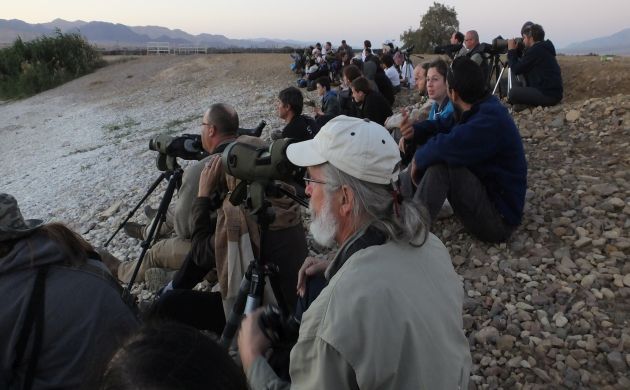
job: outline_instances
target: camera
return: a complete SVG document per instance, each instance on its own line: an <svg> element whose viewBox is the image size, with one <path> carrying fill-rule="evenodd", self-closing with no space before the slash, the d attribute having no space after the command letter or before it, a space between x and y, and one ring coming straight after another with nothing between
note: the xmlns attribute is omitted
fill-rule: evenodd
<svg viewBox="0 0 630 390"><path fill-rule="evenodd" d="M241 180L249 183L256 182L269 182L274 180L289 181L296 175L298 170L304 170L289 162L286 156L286 150L289 145L297 140L286 138L276 140L267 148L262 148L236 141L228 145L225 149L222 156L223 165L227 173Z"/></svg>
<svg viewBox="0 0 630 390"><path fill-rule="evenodd" d="M508 49L508 39L503 39L500 35L498 37L492 40L492 50L494 54L503 54L507 53ZM517 46L517 52L519 56L522 54L525 49L524 43L522 38L514 38Z"/></svg>
<svg viewBox="0 0 630 390"><path fill-rule="evenodd" d="M250 214L258 216L263 215L268 205L266 198L275 187L272 182L277 180L288 183L296 182L297 178L303 177L304 169L293 165L286 156L286 150L288 145L298 140L288 138L275 140L269 147L262 148L236 141L227 146L222 155L222 164L227 174L242 180L231 193L229 200L235 206L247 201L246 207L250 210Z"/></svg>
<svg viewBox="0 0 630 390"><path fill-rule="evenodd" d="M203 149L200 135L186 134L177 137L173 137L165 134L160 134L149 141L149 149L172 157L178 157L187 160L201 160L209 154Z"/></svg>
<svg viewBox="0 0 630 390"><path fill-rule="evenodd" d="M452 58L454 57L456 53L460 51L462 47L462 44L447 44L449 45L436 46L434 49L434 54L444 54Z"/></svg>
<svg viewBox="0 0 630 390"><path fill-rule="evenodd" d="M165 134L160 134L149 141L149 149L159 153L156 162L157 168L161 171L173 170L179 166L174 158L181 158L185 160L200 160L208 156L208 152L204 150L201 139L201 135L195 134L185 134L175 137ZM236 134L258 137L262 134L262 130L267 125L266 121L262 120L255 129L239 128Z"/></svg>
<svg viewBox="0 0 630 390"><path fill-rule="evenodd" d="M295 316L289 315L284 315L277 306L271 305L267 305L258 319L258 325L264 334L271 342L273 346L286 345L293 346L297 340L299 332L300 322Z"/></svg>
<svg viewBox="0 0 630 390"><path fill-rule="evenodd" d="M408 55L412 53L415 46L413 43L412 45L408 46L410 47L400 49L400 52L405 55Z"/></svg>

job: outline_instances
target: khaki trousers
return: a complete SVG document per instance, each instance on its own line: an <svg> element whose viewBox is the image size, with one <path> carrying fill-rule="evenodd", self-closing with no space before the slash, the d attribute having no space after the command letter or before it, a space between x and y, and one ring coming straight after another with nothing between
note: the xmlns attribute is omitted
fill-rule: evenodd
<svg viewBox="0 0 630 390"><path fill-rule="evenodd" d="M144 272L150 268L163 268L169 270L179 270L191 248L191 241L189 240L174 237L158 241L146 253L139 270L136 278L136 282L144 281ZM138 260L134 260L121 263L118 269L118 279L124 283L128 283L131 279Z"/></svg>

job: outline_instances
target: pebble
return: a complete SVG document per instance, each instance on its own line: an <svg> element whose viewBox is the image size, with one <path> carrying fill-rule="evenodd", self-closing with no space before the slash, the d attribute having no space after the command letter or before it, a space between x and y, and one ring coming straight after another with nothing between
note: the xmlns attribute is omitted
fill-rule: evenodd
<svg viewBox="0 0 630 390"><path fill-rule="evenodd" d="M558 313L554 318L555 325L560 328L564 327L568 322L568 320L562 313Z"/></svg>
<svg viewBox="0 0 630 390"><path fill-rule="evenodd" d="M581 116L579 111L575 110L570 110L566 115L565 117L568 122L573 122L577 121L580 117Z"/></svg>
<svg viewBox="0 0 630 390"><path fill-rule="evenodd" d="M592 239L588 237L582 237L580 238L574 242L575 247L580 248L581 248L591 243Z"/></svg>
<svg viewBox="0 0 630 390"><path fill-rule="evenodd" d="M583 286L581 287L589 288L591 287L595 280L596 280L597 276L593 274L589 274L585 276L584 276L581 281L580 284Z"/></svg>
<svg viewBox="0 0 630 390"><path fill-rule="evenodd" d="M619 372L621 373L626 372L627 366L624 358L620 352L616 351L612 351L607 354L606 357L608 364L612 367L615 372Z"/></svg>

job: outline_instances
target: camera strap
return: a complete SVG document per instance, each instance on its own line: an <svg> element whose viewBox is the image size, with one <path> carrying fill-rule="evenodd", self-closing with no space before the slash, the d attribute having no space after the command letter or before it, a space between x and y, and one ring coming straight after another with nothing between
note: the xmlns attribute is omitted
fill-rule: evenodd
<svg viewBox="0 0 630 390"><path fill-rule="evenodd" d="M46 278L48 270L48 266L43 266L38 269L36 274L32 292L27 307L23 325L18 338L15 348L15 358L9 382L10 386L17 378L17 374L22 364L26 364L26 369L24 373L24 380L21 389L28 390L32 388L42 343L43 338L45 291ZM31 334L33 332L33 341L31 345L30 355L25 359L25 354Z"/></svg>

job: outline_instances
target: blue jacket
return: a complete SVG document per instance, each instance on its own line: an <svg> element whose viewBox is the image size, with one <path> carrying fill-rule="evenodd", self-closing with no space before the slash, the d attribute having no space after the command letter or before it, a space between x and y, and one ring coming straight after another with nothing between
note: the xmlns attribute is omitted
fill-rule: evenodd
<svg viewBox="0 0 630 390"><path fill-rule="evenodd" d="M427 120L435 120L439 118L445 118L453 115L454 111L453 105L449 98L447 97L444 105L441 108L438 103L434 102L432 106Z"/></svg>
<svg viewBox="0 0 630 390"><path fill-rule="evenodd" d="M423 136L417 133L431 131L432 135L425 144L417 149L414 158L417 167L422 171L435 164L445 164L449 166L464 166L477 176L485 187L491 199L507 224L515 226L521 223L527 180L527 164L519 131L507 110L496 97L491 96L474 105L469 111L463 113L460 122L452 127L453 121L429 121L433 128L415 128L415 138Z"/></svg>
<svg viewBox="0 0 630 390"><path fill-rule="evenodd" d="M556 98L560 100L563 96L563 87L560 67L556 59L556 53L555 48L551 41L547 40L542 42L537 42L525 51L524 55L519 60L516 49L508 50L507 54L509 66L516 75L523 74L527 82L527 86L535 88L542 92L544 95Z"/></svg>

